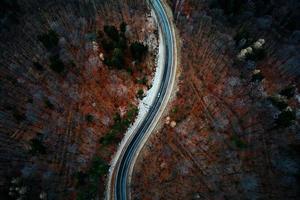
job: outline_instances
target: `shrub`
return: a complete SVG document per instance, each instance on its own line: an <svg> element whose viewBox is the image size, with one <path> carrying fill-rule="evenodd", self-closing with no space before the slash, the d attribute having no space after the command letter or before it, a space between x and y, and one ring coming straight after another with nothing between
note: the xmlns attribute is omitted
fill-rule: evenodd
<svg viewBox="0 0 300 200"><path fill-rule="evenodd" d="M86 121L90 123L92 123L94 120L94 116L90 114L87 114L86 117Z"/></svg>
<svg viewBox="0 0 300 200"><path fill-rule="evenodd" d="M294 85L290 85L284 89L280 91L280 94L288 98L288 99L293 97L295 94L296 90L296 86Z"/></svg>
<svg viewBox="0 0 300 200"><path fill-rule="evenodd" d="M177 113L178 111L178 106L176 106L172 109L172 113Z"/></svg>
<svg viewBox="0 0 300 200"><path fill-rule="evenodd" d="M137 93L137 97L141 99L144 97L144 90L143 89L139 89Z"/></svg>
<svg viewBox="0 0 300 200"><path fill-rule="evenodd" d="M133 58L138 61L141 61L142 59L148 51L148 47L139 42L135 42L130 45L130 47L131 53Z"/></svg>
<svg viewBox="0 0 300 200"><path fill-rule="evenodd" d="M126 23L123 22L120 26L121 34L119 34L119 31L113 26L104 26L104 31L106 34L112 41L105 39L100 40L102 38L99 33L97 36L97 41L101 40L101 43L103 47L106 52L110 52L115 49L121 49L123 50L127 48L127 41L124 33L126 29Z"/></svg>
<svg viewBox="0 0 300 200"><path fill-rule="evenodd" d="M114 50L111 58L107 58L107 56L104 60L104 64L106 64L108 66L113 66L119 69L121 69L123 67L124 63L124 54L122 49L116 48Z"/></svg>
<svg viewBox="0 0 300 200"><path fill-rule="evenodd" d="M109 37L115 41L118 41L119 39L119 32L115 26L107 25L104 26L104 31L107 35Z"/></svg>
<svg viewBox="0 0 300 200"><path fill-rule="evenodd" d="M103 47L106 52L110 52L114 49L114 45L113 42L105 40L104 38L102 41L101 39L101 43Z"/></svg>
<svg viewBox="0 0 300 200"><path fill-rule="evenodd" d="M267 98L271 101L272 105L273 105L279 109L280 110L285 110L283 109L287 108L288 104L287 103L284 99L285 98L281 98L280 96L274 96Z"/></svg>
<svg viewBox="0 0 300 200"><path fill-rule="evenodd" d="M120 25L120 30L123 34L124 33L126 32L126 28L127 24L124 22L123 21Z"/></svg>
<svg viewBox="0 0 300 200"><path fill-rule="evenodd" d="M116 113L113 118L115 122L121 122L121 118L122 119L119 113Z"/></svg>
<svg viewBox="0 0 300 200"><path fill-rule="evenodd" d="M79 190L77 197L77 200L86 200L95 199L97 196L98 189L100 182L100 177L108 173L109 167L109 166L105 161L98 157L94 157L91 168L86 172L88 173L83 173L81 172L77 173L77 178L79 178L78 182Z"/></svg>
<svg viewBox="0 0 300 200"><path fill-rule="evenodd" d="M131 106L127 112L126 114L126 118L130 121L131 124L137 115L138 113L138 108L135 106Z"/></svg>
<svg viewBox="0 0 300 200"><path fill-rule="evenodd" d="M269 9L265 9L270 5L270 0L254 0L253 3L254 1L255 13L258 17L259 16L265 15L268 10ZM290 21L290 20L291 19L287 20Z"/></svg>
<svg viewBox="0 0 300 200"><path fill-rule="evenodd" d="M147 78L145 77L141 78L143 79L139 79L138 78L137 83L140 84L146 85L147 83Z"/></svg>
<svg viewBox="0 0 300 200"><path fill-rule="evenodd" d="M76 173L75 176L77 182L77 186L81 186L86 185L87 180L88 176L86 173L80 171Z"/></svg>
<svg viewBox="0 0 300 200"><path fill-rule="evenodd" d="M77 195L76 200L91 200L96 198L97 192L97 187L96 189L94 185L92 186L87 187L87 186L79 191Z"/></svg>
<svg viewBox="0 0 300 200"><path fill-rule="evenodd" d="M278 115L278 117L275 122L276 123L278 127L280 127L284 128L289 126L292 125L293 121L296 120L296 112L290 109L287 109L285 110Z"/></svg>
<svg viewBox="0 0 300 200"><path fill-rule="evenodd" d="M223 9L225 15L235 15L241 13L242 10L243 12L244 7L245 2L246 4L246 0L212 0L210 4L210 9L219 8Z"/></svg>
<svg viewBox="0 0 300 200"><path fill-rule="evenodd" d="M131 106L128 110L125 117L122 119L118 113L116 114L114 118L115 122L111 129L105 136L101 138L99 142L103 145L108 145L112 143L113 142L117 141L117 136L122 133L126 131L128 127L132 124L135 118L138 113L138 108L134 106Z"/></svg>
<svg viewBox="0 0 300 200"><path fill-rule="evenodd" d="M15 15L19 13L20 11L21 13L21 10L17 0L1 0L0 3L0 12L1 10L0 14L1 18L5 16L5 14L9 14L11 13Z"/></svg>
<svg viewBox="0 0 300 200"><path fill-rule="evenodd" d="M234 39L236 43L236 44L240 44L239 43L242 39L246 39L246 41L244 45L242 46L241 47L241 48L245 48L245 47L250 45L252 41L250 32L248 31L247 27L243 26L237 31L237 32L235 36L234 35Z"/></svg>
<svg viewBox="0 0 300 200"><path fill-rule="evenodd" d="M1 0L0 3L0 17L1 19L5 19L4 21L2 20L1 24L1 28L10 28L10 25L15 24L19 24L20 22L20 15L23 14L23 10L20 8L22 8L19 4L17 0ZM6 23L7 22L9 23Z"/></svg>
<svg viewBox="0 0 300 200"><path fill-rule="evenodd" d="M109 166L107 163L100 158L99 157L95 157L92 162L92 166L88 173L91 177L96 179L100 177L99 176L105 175L108 172Z"/></svg>
<svg viewBox="0 0 300 200"><path fill-rule="evenodd" d="M115 48L113 52L113 54L111 60L111 64L116 67L120 69L124 64L124 54L122 50L123 49Z"/></svg>
<svg viewBox="0 0 300 200"><path fill-rule="evenodd" d="M249 60L258 61L263 60L266 56L266 50L264 48L261 48L257 49L253 49L253 52L249 54L248 53L246 59Z"/></svg>
<svg viewBox="0 0 300 200"><path fill-rule="evenodd" d="M56 56L51 56L50 59L50 67L54 72L58 73L62 73L64 71L65 67L64 63L61 61L58 55L54 55Z"/></svg>
<svg viewBox="0 0 300 200"><path fill-rule="evenodd" d="M116 135L114 131L109 131L111 132L108 132L105 136L100 139L100 143L103 145L108 145L112 143L114 140L115 142L116 136Z"/></svg>
<svg viewBox="0 0 300 200"><path fill-rule="evenodd" d="M44 69L44 68L41 64L37 62L33 62L33 65L35 68L36 69L39 71L43 71Z"/></svg>
<svg viewBox="0 0 300 200"><path fill-rule="evenodd" d="M290 31L299 30L299 22L300 14L298 10L297 12L293 12L289 14L289 20L287 20L287 22L285 26L285 29L288 29Z"/></svg>
<svg viewBox="0 0 300 200"><path fill-rule="evenodd" d="M51 50L53 48L55 48L58 44L59 38L56 32L52 30L49 30L48 33L44 33L44 34L38 36L38 40L44 45L46 49Z"/></svg>
<svg viewBox="0 0 300 200"><path fill-rule="evenodd" d="M233 143L237 148L243 149L247 147L247 144L235 135L231 138Z"/></svg>
<svg viewBox="0 0 300 200"><path fill-rule="evenodd" d="M132 75L133 71L133 69L129 67L126 67L126 72L127 70L128 74Z"/></svg>
<svg viewBox="0 0 300 200"><path fill-rule="evenodd" d="M28 103L32 104L33 102L33 98L31 97L30 96L27 100L27 104Z"/></svg>
<svg viewBox="0 0 300 200"><path fill-rule="evenodd" d="M104 33L100 30L99 29L96 33L96 40L99 41L104 37Z"/></svg>
<svg viewBox="0 0 300 200"><path fill-rule="evenodd" d="M43 144L39 139L35 138L36 139L32 139L30 142L30 146L31 148L29 152L30 153L33 155L40 154L46 154L46 148Z"/></svg>
<svg viewBox="0 0 300 200"><path fill-rule="evenodd" d="M24 113L20 113L20 112L16 110L13 112L13 116L17 122L19 122L23 121L27 119L25 114Z"/></svg>
<svg viewBox="0 0 300 200"><path fill-rule="evenodd" d="M48 100L50 99L46 99L45 102L45 106L50 109L53 110L55 108L53 104Z"/></svg>
<svg viewBox="0 0 300 200"><path fill-rule="evenodd" d="M127 41L125 36L120 36L119 40L116 42L115 43L115 48L123 49L123 50L127 48Z"/></svg>
<svg viewBox="0 0 300 200"><path fill-rule="evenodd" d="M264 78L263 74L260 72L258 73L256 73L252 75L251 83L252 82L261 82Z"/></svg>

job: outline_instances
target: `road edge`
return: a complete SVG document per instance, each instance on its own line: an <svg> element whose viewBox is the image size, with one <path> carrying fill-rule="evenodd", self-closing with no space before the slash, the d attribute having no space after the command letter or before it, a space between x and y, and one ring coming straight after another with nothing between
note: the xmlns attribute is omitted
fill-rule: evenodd
<svg viewBox="0 0 300 200"><path fill-rule="evenodd" d="M131 164L130 167L128 178L128 186L127 184L129 194L128 195L129 200L131 200L131 189L130 191L133 170L135 166L137 160L142 150L145 146L145 145L152 134L153 133L159 130L162 126L161 122L164 117L168 112L169 108L169 103L173 101L173 97L175 99L178 88L176 83L176 79L178 79L180 73L178 69L179 69L180 59L180 41L178 31L176 28L175 22L174 21L174 17L170 7L169 6L165 1L166 0L162 0L161 2L166 12L169 21L171 25L171 28L174 40L174 60L171 78L169 82L170 87L166 94L164 99L163 104L160 108L159 111L155 117L155 120L151 122L151 127L147 130L147 134L144 136L143 140L140 145L135 156L134 156Z"/></svg>
<svg viewBox="0 0 300 200"><path fill-rule="evenodd" d="M143 137L143 139L136 153L133 158L132 163L130 163L127 186L128 195L128 199L131 199L131 192L130 188L133 169L135 165L137 159L140 154L140 152L144 147L148 139L156 128L160 126L159 121L164 117L162 116L166 113L166 109L171 98L171 96L176 94L176 91L174 91L174 84L177 77L178 79L177 72L177 68L179 61L178 54L179 50L178 47L180 46L179 43L177 31L174 21L173 15L171 10L168 4L163 0L161 0L161 3L164 8L167 17L171 26L171 29L174 40L174 47L173 51L175 55L173 62L173 67L171 71L171 77L169 80L169 84L170 86L166 93L161 106L156 114L154 119L148 129L146 134ZM114 185L116 169L118 166L119 159L114 158L115 161L113 166L110 167L110 169L106 188L105 199L115 199L114 192L114 188L113 190ZM118 157L122 154L123 150L128 144L128 142L123 141L124 145L121 149ZM136 131L140 127L137 127L127 139L127 141L131 139ZM155 13L154 9L150 5L151 11ZM156 16L157 20L158 18L157 14ZM159 27L160 31L161 31L160 25ZM165 42L162 40L163 44Z"/></svg>

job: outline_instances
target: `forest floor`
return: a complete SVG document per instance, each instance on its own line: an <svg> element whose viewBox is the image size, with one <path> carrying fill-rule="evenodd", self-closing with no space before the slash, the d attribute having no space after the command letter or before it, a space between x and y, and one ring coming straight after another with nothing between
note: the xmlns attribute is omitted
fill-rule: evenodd
<svg viewBox="0 0 300 200"><path fill-rule="evenodd" d="M37 199L41 196L48 199L92 199L99 193L100 199L104 192L109 163L128 127L133 123L138 112L138 102L151 86L155 70L155 64L158 48L158 34L157 27L146 3L133 0L124 2L120 0L94 4L88 2L79 4L73 3L61 3L28 1L21 6L14 2L8 5L3 3L2 7L8 6L5 11L7 21L3 20L1 26L1 42L0 46L3 51L0 59L1 67L1 105L0 119L1 136L0 162L0 194L7 199L15 199L20 198ZM135 42L140 42L148 46L147 55L140 61L134 61L131 46ZM121 50L125 59L120 66L108 66L107 60L116 54L116 59L120 55L114 52ZM118 33L116 38L111 26L115 27ZM15 18L10 13L18 12ZM105 30L105 26L110 26L110 30Z"/></svg>
<svg viewBox="0 0 300 200"><path fill-rule="evenodd" d="M299 71L294 69L292 63L299 48L299 41L294 39L293 30L284 37L292 39L277 40L275 30L257 30L251 21L256 19L251 18L245 27L249 29L248 36L242 35L249 41L240 47L239 43L242 38L238 38L241 27L232 27L223 22L218 21L208 7L197 1L190 1L173 1L172 6L181 38L181 74L179 78L179 90L175 98L170 104L169 114L160 122L164 124L161 129L152 134L137 160L134 170L131 188L132 199L154 200L175 199L297 199L299 192L298 188L299 182L299 131L300 106L299 95ZM250 46L254 53L240 60L240 51ZM257 49L265 53L257 54Z"/></svg>

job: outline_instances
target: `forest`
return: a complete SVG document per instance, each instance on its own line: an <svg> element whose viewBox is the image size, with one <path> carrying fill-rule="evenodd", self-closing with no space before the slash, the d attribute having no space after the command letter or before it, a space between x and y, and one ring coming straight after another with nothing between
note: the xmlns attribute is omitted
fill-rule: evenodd
<svg viewBox="0 0 300 200"><path fill-rule="evenodd" d="M264 0L251 1L237 0L224 1L220 0L167 0L172 10L180 42L180 68L174 97L160 124L161 128L153 133L141 152L134 168L131 189L132 199L274 199L299 199L299 178L300 160L299 156L300 106L299 90L300 86L300 49L299 2L291 0L280 1Z"/></svg>
<svg viewBox="0 0 300 200"><path fill-rule="evenodd" d="M104 197L107 178L110 161L128 127L133 123L138 112L138 102L142 95L150 86L154 71L158 43L157 28L146 2L135 0L104 0L86 1L72 0L62 1L52 0L48 1L36 0L5 0L0 3L1 14L0 19L0 64L1 68L0 83L0 192L1 199L46 199L50 200L69 199L87 200Z"/></svg>

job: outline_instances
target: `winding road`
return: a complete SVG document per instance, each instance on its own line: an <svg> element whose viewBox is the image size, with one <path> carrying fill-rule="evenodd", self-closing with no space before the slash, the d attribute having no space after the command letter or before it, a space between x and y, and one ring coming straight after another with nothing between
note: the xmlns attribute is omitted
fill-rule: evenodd
<svg viewBox="0 0 300 200"><path fill-rule="evenodd" d="M130 199L129 190L130 174L134 164L135 160L146 140L155 126L162 113L165 108L170 96L171 91L174 83L176 67L176 45L174 27L167 14L166 8L160 0L147 0L155 13L162 36L165 51L164 52L164 64L163 73L160 86L155 99L143 121L136 132L126 141L126 145L123 147L122 152L117 161L117 163L112 173L112 179L110 187L110 191L107 197L110 199L123 200Z"/></svg>

